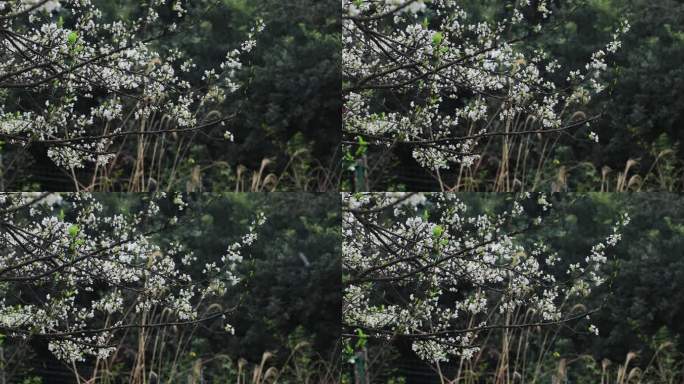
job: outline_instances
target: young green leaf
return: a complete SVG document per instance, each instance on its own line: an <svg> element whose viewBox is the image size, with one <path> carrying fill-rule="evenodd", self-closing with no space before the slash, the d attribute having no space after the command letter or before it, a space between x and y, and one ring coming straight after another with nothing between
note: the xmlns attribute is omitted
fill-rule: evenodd
<svg viewBox="0 0 684 384"><path fill-rule="evenodd" d="M439 225L436 225L433 229L433 236L437 238L441 237L444 231L443 227Z"/></svg>
<svg viewBox="0 0 684 384"><path fill-rule="evenodd" d="M67 37L67 42L70 46L75 44L78 39L78 35L77 32L73 31L69 33Z"/></svg>
<svg viewBox="0 0 684 384"><path fill-rule="evenodd" d="M435 32L432 39L432 42L434 46L439 46L442 42L444 37L442 33L440 32Z"/></svg>
<svg viewBox="0 0 684 384"><path fill-rule="evenodd" d="M69 236L74 237L76 237L80 231L80 229L78 225L74 224L68 228L68 232Z"/></svg>

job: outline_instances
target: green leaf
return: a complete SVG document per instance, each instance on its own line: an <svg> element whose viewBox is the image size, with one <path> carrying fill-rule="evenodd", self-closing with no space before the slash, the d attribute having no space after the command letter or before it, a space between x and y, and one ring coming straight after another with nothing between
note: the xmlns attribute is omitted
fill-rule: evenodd
<svg viewBox="0 0 684 384"><path fill-rule="evenodd" d="M69 33L67 37L67 41L69 45L74 45L78 39L78 34L74 31L73 31Z"/></svg>
<svg viewBox="0 0 684 384"><path fill-rule="evenodd" d="M441 237L444 231L443 227L439 225L436 225L433 229L433 236L437 238Z"/></svg>
<svg viewBox="0 0 684 384"><path fill-rule="evenodd" d="M367 152L368 144L361 136L358 136L358 141L359 145L354 155L358 158L362 156Z"/></svg>
<svg viewBox="0 0 684 384"><path fill-rule="evenodd" d="M441 32L437 32L433 35L432 42L434 46L439 46L442 42L444 37L442 33Z"/></svg>
<svg viewBox="0 0 684 384"><path fill-rule="evenodd" d="M361 349L365 347L368 339L368 335L367 335L360 329L356 329L356 333L358 338L356 343L356 347L357 349Z"/></svg>
<svg viewBox="0 0 684 384"><path fill-rule="evenodd" d="M68 228L68 234L72 237L76 237L80 231L80 229L78 225L74 224Z"/></svg>

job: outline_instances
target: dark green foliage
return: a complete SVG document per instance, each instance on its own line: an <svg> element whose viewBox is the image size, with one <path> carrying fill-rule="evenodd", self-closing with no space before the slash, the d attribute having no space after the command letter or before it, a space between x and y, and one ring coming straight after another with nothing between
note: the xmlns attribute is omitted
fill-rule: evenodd
<svg viewBox="0 0 684 384"><path fill-rule="evenodd" d="M289 194L207 194L191 196L191 207L180 213L178 226L159 235L162 242L181 241L198 257L196 275L201 276L201 266L223 254L230 243L237 240L257 212L263 212L268 219L259 231L259 240L254 243L240 268L242 281L223 307L237 307L230 319L236 330L236 337L210 328L198 330L199 339L194 352L198 355L225 354L236 358L241 357L257 363L265 351L276 352L276 358L282 361L290 354L288 338L296 333L312 344L313 351L321 355L331 353L339 335L339 324L341 305L339 232L340 228L339 201L336 194ZM164 216L178 214L169 206L163 208Z"/></svg>
<svg viewBox="0 0 684 384"><path fill-rule="evenodd" d="M684 336L684 324L681 320L684 314L684 262L682 251L684 247L684 200L681 196L666 194L645 194L626 197L623 206L628 207L633 219L625 234L626 241L619 249L620 265L612 292L607 301L607 309L595 317L605 332L599 339L593 341L592 351L600 357L608 357L614 361L620 360L630 351L642 351L650 355L659 345L650 345L650 340L665 328L675 337ZM680 351L684 351L684 345L676 345Z"/></svg>
<svg viewBox="0 0 684 384"><path fill-rule="evenodd" d="M603 132L608 134L612 133L606 156L643 156L638 150L653 142L663 133L667 135L671 142L681 142L684 137L681 126L684 109L683 99L684 91L684 71L681 64L684 59L684 5L679 1L668 0L655 2L636 0L628 1L633 30L627 37L620 59L620 68L612 94L612 99L607 108L609 113L606 119L602 122Z"/></svg>
<svg viewBox="0 0 684 384"><path fill-rule="evenodd" d="M611 224L620 213L627 212L631 218L631 223L623 230L623 239L611 253L614 257L605 271L610 280L584 303L589 308L602 308L591 318L600 330L600 337L589 336L580 328L580 333L572 332L563 333L568 342L561 349L570 354L591 354L599 361L606 358L614 362L622 362L629 351L642 353L641 363L646 364L659 345L653 339L666 330L673 341L684 334L684 325L681 321L684 305L684 259L681 254L684 247L684 199L678 195L658 193L623 195L597 193L586 195L564 195L556 201L563 213L558 217L559 225L545 235L552 240L551 244L565 262L577 262L585 258L591 245L605 236L605 228ZM684 345L675 345L680 351L684 351Z"/></svg>
<svg viewBox="0 0 684 384"><path fill-rule="evenodd" d="M224 303L226 307L237 305L237 309L231 319L236 331L236 337L231 337L222 332L214 333L208 329L199 333L205 340L197 354L226 354L258 362L265 351L276 352L276 358L282 361L290 354L288 339L296 333L312 344L313 351L323 356L332 353L338 338L341 306L340 222L339 201L337 194L287 194L198 195L195 207L186 214L193 217L190 225L177 227L173 236L164 235L169 241L180 236L192 248L199 260L198 265L225 252L229 233L239 237L256 212L263 211L268 219L259 232L259 238L241 267L243 278L239 293L231 301Z"/></svg>
<svg viewBox="0 0 684 384"><path fill-rule="evenodd" d="M632 26L631 31L622 39L623 45L614 59L610 88L590 107L590 111L605 114L595 125L601 138L601 145L590 148L579 146L574 148L575 159L587 159L599 166L607 165L620 169L629 158L643 159L642 170L646 171L658 153L651 153L653 143L664 133L670 143L680 142L684 137L680 128L683 108L682 99L684 74L681 63L684 58L684 36L682 28L684 17L684 4L676 0L668 0L655 2L639 0L586 0L579 8L566 7L561 15L563 22L558 29L546 35L542 42L561 63L575 67L583 64L594 50L601 48L601 44L608 40L616 24L623 18L628 20Z"/></svg>
<svg viewBox="0 0 684 384"><path fill-rule="evenodd" d="M247 283L248 293L243 299L242 310L237 315L235 324L239 338L237 349L247 358L258 360L265 350L284 352L287 346L288 337L300 327L305 330L315 350L324 355L332 352L339 335L339 325L341 317L341 290L340 229L339 201L336 194L279 194L265 196L261 199L266 205L267 225L260 234L264 240L257 244L249 270L250 277Z"/></svg>
<svg viewBox="0 0 684 384"><path fill-rule="evenodd" d="M335 151L339 147L341 120L341 32L339 0L303 0L298 2L266 0L259 6L269 31L261 39L252 68L253 76L238 118L238 137L242 137L244 144L240 149L241 160L253 166L261 160L249 155L256 149L271 148L272 155L284 152L277 147L287 142L298 132L302 132L315 159L324 164L329 164Z"/></svg>
<svg viewBox="0 0 684 384"><path fill-rule="evenodd" d="M175 46L187 51L190 57L197 58L197 69L192 75L197 81L205 70L221 62L228 51L236 48L236 42L245 37L256 18L262 18L267 28L259 35L256 49L245 63L245 70L241 77L248 84L227 100L223 115L236 114L229 126L235 133L235 144L204 142L213 159L226 161L232 165L242 164L251 169L258 169L263 158L276 158L276 168L282 170L289 158L286 148L297 133L303 134L304 143L296 143L309 150L315 162L327 167L332 164L333 154L339 145L341 120L341 32L339 2L333 0L261 1L223 0L224 5L204 14L203 19L195 21L190 31L174 35L163 47Z"/></svg>

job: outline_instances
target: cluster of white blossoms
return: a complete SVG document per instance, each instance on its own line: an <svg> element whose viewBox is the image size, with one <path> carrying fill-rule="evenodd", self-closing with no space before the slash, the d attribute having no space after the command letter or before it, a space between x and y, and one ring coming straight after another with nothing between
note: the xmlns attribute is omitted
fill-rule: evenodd
<svg viewBox="0 0 684 384"><path fill-rule="evenodd" d="M594 287L604 283L601 268L607 263L606 250L620 241L620 229L628 223L628 216L621 217L605 240L595 245L583 262L566 266L555 251L541 242L522 241L522 235L541 226L552 207L544 195L523 195L512 203L507 211L496 214L469 212L467 205L455 194L423 194L378 193L374 194L346 194L343 198L343 267L345 291L343 305L343 324L349 330L360 329L369 336L388 340L398 337L407 338L418 356L429 362L446 361L455 356L469 357L479 349L478 334L501 325L507 314L531 310L528 321L537 325L556 324L587 317L588 313L569 313L564 304L589 294ZM592 326L590 332L597 333L597 328Z"/></svg>
<svg viewBox="0 0 684 384"><path fill-rule="evenodd" d="M57 165L68 168L84 167L88 163L105 164L113 159L119 139L132 133L161 134L157 131L182 132L207 128L225 122L220 118L207 119L207 112L241 86L237 78L241 57L254 49L257 35L265 26L259 19L245 42L227 54L226 59L200 84L193 84L186 80L188 72L196 68L191 58L175 49L163 51L154 48L157 40L181 31L181 26L162 22L158 12L169 6L165 0L156 0L145 6L140 19L107 21L102 12L91 0L65 0L55 1L33 0L10 0L0 2L0 127L0 138L14 144L27 146L34 142L43 142L50 148L48 155ZM189 12L178 1L172 1L171 10L180 17ZM165 121L164 128L148 123L147 119ZM193 6L213 6L209 0L199 0Z"/></svg>
<svg viewBox="0 0 684 384"><path fill-rule="evenodd" d="M163 244L155 239L155 233L168 227L169 223L151 223L161 209L157 202L164 199L179 211L187 204L178 196L170 199L161 194L143 203L144 207L134 213L117 212L104 206L95 196L88 194L5 194L0 194L0 333L9 338L37 337L49 340L49 348L57 357L66 361L82 361L89 355L105 358L113 351L120 331L145 325L163 327L166 322L179 326L214 319L224 321L226 313L210 308L214 299L227 294L228 288L239 282L237 268L249 246L256 240L256 231L264 221L263 215L258 215L243 237L233 244L227 244L226 255L216 257L217 262L205 266L204 275L192 277L191 271L197 271L197 258L179 243ZM161 319L151 316L162 311L166 314Z"/></svg>
<svg viewBox="0 0 684 384"><path fill-rule="evenodd" d="M543 32L542 24L526 20L524 15L536 14L539 20L550 20L553 8L548 0L538 0L535 7L527 0L510 2L504 16L496 20L478 19L461 0L343 0L343 77L345 145L349 146L360 137L366 142L382 146L404 143L413 147L413 156L422 166L432 169L448 168L456 163L468 166L478 157L477 143L494 132L509 134L517 129L515 125L533 121L534 132L557 132L589 123L591 117L580 121L572 117L576 110L605 88L602 76L607 69L606 56L619 48L621 35L628 31L629 25L624 21L605 48L594 53L584 68L563 68L542 49L531 49L530 41ZM594 133L590 139L598 140Z"/></svg>

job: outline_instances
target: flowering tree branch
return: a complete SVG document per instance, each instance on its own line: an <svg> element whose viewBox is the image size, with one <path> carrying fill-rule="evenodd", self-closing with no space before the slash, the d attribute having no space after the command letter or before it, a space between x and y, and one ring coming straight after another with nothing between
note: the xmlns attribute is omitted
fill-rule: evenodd
<svg viewBox="0 0 684 384"><path fill-rule="evenodd" d="M553 10L548 0L543 0L531 5L529 1L514 1L498 20L480 20L462 1L454 0L344 0L343 46L344 144L349 150L361 137L365 145L389 146L401 143L412 148L413 157L424 167L433 170L446 169L457 163L468 166L478 158L477 146L481 139L494 136L545 134L564 132L571 128L589 125L595 118L567 121L566 114L575 112L606 87L601 76L607 70L606 58L620 47L620 37L630 28L626 22L620 26L604 49L593 52L585 68L565 69L543 49L531 49L529 43L543 32L545 26L525 17L525 13L539 15L539 20L552 20ZM539 127L534 129L512 129L516 122L531 120ZM598 137L592 132L590 139L594 140Z"/></svg>
<svg viewBox="0 0 684 384"><path fill-rule="evenodd" d="M430 362L446 361L455 355L469 357L478 350L477 339L479 334L487 330L554 325L560 325L588 317L596 308L579 313L566 309L566 304L584 297L606 280L601 270L607 261L606 251L620 240L620 228L629 222L626 216L620 218L605 241L595 244L583 263L563 262L555 251L540 241L530 244L530 234L543 225L544 217L552 213L553 207L544 195L528 195L517 198L506 211L495 214L470 213L467 205L454 194L349 194L344 196L343 241L343 281L345 288L343 315L345 334L351 337L355 329L363 330L370 337L389 340L399 337L409 340L417 355ZM519 310L533 312L528 321L518 324L505 323L502 319Z"/></svg>
<svg viewBox="0 0 684 384"><path fill-rule="evenodd" d="M89 354L104 358L111 353L119 331L134 328L142 329L189 325L225 318L233 309L218 308L211 303L227 294L240 280L236 270L246 250L257 238L256 230L264 221L263 215L258 216L241 239L227 246L226 252L202 266L203 274L196 277L192 271L198 259L180 244L173 243L163 246L154 239L156 235L183 223L184 218L160 222L154 219L160 209L158 201L171 199L162 194L148 202L142 210L133 214L109 213L106 208L95 196L87 194L0 194L0 329L7 337L36 338L48 339L50 351L65 361L84 360ZM174 208L180 213L187 205L179 194L172 198ZM168 314L156 320L152 313L162 309ZM232 332L231 325L224 325L227 331Z"/></svg>
<svg viewBox="0 0 684 384"><path fill-rule="evenodd" d="M216 68L206 70L201 84L192 84L185 78L196 66L191 58L174 49L164 53L156 48L155 42L173 34L190 29L203 14L195 15L197 20L186 16L192 11L183 7L180 1L168 2L153 0L139 19L106 22L100 9L90 1L71 0L28 1L0 1L0 91L0 136L10 143L25 147L35 143L47 144L49 157L58 165L66 169L81 168L90 163L104 165L113 160L117 152L117 139L131 135L158 135L200 131L205 128L224 125L229 117L205 118L214 107L225 101L226 96L242 87L236 76L242 67L241 58L251 52L256 43L256 35L265 28L261 21L256 22L246 41L226 54L225 60ZM168 9L184 21L179 24L161 22L159 13ZM210 9L216 6L216 0L202 0L194 4L192 10ZM149 129L147 121L157 119L166 123L158 129ZM228 131L223 137L232 138Z"/></svg>

